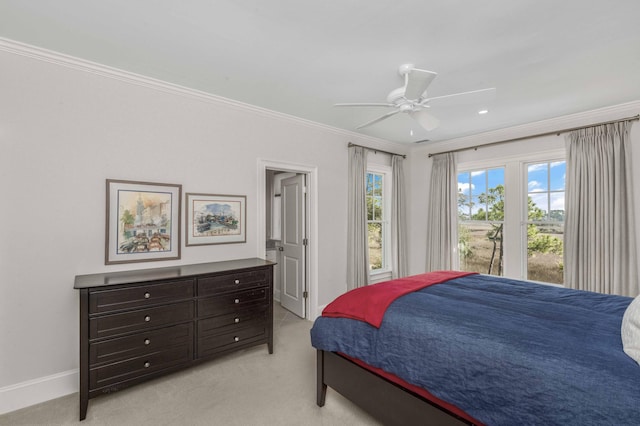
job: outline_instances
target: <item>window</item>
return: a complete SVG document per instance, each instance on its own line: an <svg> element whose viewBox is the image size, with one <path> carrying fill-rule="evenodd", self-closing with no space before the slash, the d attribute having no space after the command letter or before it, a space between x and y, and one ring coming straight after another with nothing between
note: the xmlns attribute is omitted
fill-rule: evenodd
<svg viewBox="0 0 640 426"><path fill-rule="evenodd" d="M366 178L366 193L367 215L369 259L370 271L372 274L390 272L391 267L390 262L390 227L389 223L390 209L390 171L388 167L370 165Z"/></svg>
<svg viewBox="0 0 640 426"><path fill-rule="evenodd" d="M497 275L503 275L504 239L505 173L504 168L496 168L467 171L458 174L458 222L460 270Z"/></svg>
<svg viewBox="0 0 640 426"><path fill-rule="evenodd" d="M566 165L564 149L463 163L458 165L458 220L460 269L470 271L557 284L564 282L563 243L565 209L564 205Z"/></svg>
<svg viewBox="0 0 640 426"><path fill-rule="evenodd" d="M565 210L564 206L565 192L566 161L531 163L527 164L527 206L525 219L527 248L526 263L527 279L560 284L563 283L563 242Z"/></svg>

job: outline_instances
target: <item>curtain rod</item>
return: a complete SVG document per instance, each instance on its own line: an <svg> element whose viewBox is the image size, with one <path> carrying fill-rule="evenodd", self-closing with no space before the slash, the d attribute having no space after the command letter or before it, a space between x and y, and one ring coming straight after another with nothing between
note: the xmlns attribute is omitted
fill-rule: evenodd
<svg viewBox="0 0 640 426"><path fill-rule="evenodd" d="M531 135L515 138L469 147L462 148L434 153L429 153L428 156L430 158L435 155L446 153L454 153L469 150L476 150L480 148L503 144L522 140L556 134L557 135L568 132L603 125L627 121L635 121L640 119L640 114L625 118L578 127L564 129Z"/></svg>
<svg viewBox="0 0 640 426"><path fill-rule="evenodd" d="M351 142L349 142L347 147L351 147L355 146L360 147L366 149L370 151L374 151L374 153L379 153L377 152L388 154L394 156L400 156L406 159L406 155L400 154L398 154L391 152L379 149L367 147L365 146L355 144Z"/></svg>

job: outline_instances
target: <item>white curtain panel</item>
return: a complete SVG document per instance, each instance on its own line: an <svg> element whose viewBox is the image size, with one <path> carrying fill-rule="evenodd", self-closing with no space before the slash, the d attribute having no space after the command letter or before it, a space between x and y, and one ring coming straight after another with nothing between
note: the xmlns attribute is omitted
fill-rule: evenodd
<svg viewBox="0 0 640 426"><path fill-rule="evenodd" d="M392 266L392 278L398 278L406 276L408 271L407 248L407 233L406 210L405 180L404 175L404 157L393 154L391 161L392 169L392 179L391 232L392 256L391 260Z"/></svg>
<svg viewBox="0 0 640 426"><path fill-rule="evenodd" d="M351 146L349 152L348 212L347 247L347 286L348 290L367 285L369 280L368 242L366 196L367 149L357 146Z"/></svg>
<svg viewBox="0 0 640 426"><path fill-rule="evenodd" d="M638 276L632 191L631 159L629 133L632 122L620 122L577 130L566 134L567 154L565 238L564 251L565 285L572 288L611 294L634 296L640 292Z"/></svg>
<svg viewBox="0 0 640 426"><path fill-rule="evenodd" d="M445 153L432 156L432 165L428 213L427 238L427 256L426 271L443 270L459 270L457 220L457 197L458 191L457 184L456 157L455 153Z"/></svg>

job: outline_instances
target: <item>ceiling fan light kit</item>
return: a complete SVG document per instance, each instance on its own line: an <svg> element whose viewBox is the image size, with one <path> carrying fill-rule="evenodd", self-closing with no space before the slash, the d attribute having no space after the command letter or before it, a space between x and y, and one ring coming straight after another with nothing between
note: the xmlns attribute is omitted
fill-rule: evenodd
<svg viewBox="0 0 640 426"><path fill-rule="evenodd" d="M386 96L387 103L341 103L333 105L340 107L390 107L395 109L358 126L357 129L367 127L400 113L407 113L427 131L435 130L441 122L426 109L431 107L430 101L457 98L455 100L475 98L481 98L485 101L491 97L495 96L495 88L483 89L428 98L427 89L438 73L431 71L415 68L414 64L403 64L398 69L398 73L405 78L405 85L393 90Z"/></svg>

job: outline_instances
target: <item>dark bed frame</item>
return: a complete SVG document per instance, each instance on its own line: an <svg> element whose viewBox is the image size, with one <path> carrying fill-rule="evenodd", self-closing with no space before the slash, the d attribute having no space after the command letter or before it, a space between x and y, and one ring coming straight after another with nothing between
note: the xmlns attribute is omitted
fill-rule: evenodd
<svg viewBox="0 0 640 426"><path fill-rule="evenodd" d="M457 426L473 424L431 401L362 367L350 360L336 353L321 350L317 350L317 405L321 407L325 404L327 386L332 388L379 420L386 425L418 425Z"/></svg>

